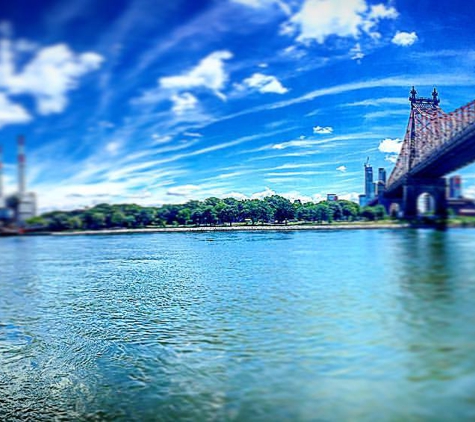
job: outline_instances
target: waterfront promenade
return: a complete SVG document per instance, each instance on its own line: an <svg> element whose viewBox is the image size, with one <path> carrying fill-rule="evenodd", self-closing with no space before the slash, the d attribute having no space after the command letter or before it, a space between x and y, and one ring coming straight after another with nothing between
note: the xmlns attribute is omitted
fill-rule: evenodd
<svg viewBox="0 0 475 422"><path fill-rule="evenodd" d="M145 233L159 233L194 232L220 232L243 231L292 231L315 230L351 230L374 229L398 229L409 228L410 224L402 224L386 222L384 223L358 223L336 224L306 225L246 225L224 226L208 226L186 227L173 227L153 228L131 229L115 229L93 230L76 231L54 232L49 234L59 236L84 235L99 235Z"/></svg>

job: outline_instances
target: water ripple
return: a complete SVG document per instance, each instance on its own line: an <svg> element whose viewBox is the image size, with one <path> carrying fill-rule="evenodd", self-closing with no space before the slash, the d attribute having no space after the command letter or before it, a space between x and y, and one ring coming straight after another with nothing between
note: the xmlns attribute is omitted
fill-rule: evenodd
<svg viewBox="0 0 475 422"><path fill-rule="evenodd" d="M121 420L126 421L159 420L475 420L475 295L474 230L456 230L445 232L401 231L218 233L189 233L85 237L1 239L0 252L4 260L0 275L0 420Z"/></svg>

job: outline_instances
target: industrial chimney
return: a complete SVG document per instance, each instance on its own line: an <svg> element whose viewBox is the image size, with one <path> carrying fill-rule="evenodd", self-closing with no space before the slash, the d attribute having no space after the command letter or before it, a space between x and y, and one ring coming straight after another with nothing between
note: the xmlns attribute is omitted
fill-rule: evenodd
<svg viewBox="0 0 475 422"><path fill-rule="evenodd" d="M25 153L24 136L19 134L18 139L18 193L21 199L25 194Z"/></svg>

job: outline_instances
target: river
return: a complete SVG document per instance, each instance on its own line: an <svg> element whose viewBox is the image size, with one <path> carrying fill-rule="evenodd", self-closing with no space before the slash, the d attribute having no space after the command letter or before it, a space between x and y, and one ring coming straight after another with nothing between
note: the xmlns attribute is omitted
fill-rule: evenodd
<svg viewBox="0 0 475 422"><path fill-rule="evenodd" d="M51 236L0 238L0 420L239 421L453 421L475 420L475 229L440 230L367 230L283 232L170 233L60 237Z"/></svg>

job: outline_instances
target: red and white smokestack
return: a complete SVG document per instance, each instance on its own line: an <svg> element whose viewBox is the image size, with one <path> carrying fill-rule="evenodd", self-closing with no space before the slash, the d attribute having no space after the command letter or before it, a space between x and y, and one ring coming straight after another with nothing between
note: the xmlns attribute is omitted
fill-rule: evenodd
<svg viewBox="0 0 475 422"><path fill-rule="evenodd" d="M24 135L20 135L18 138L18 183L19 195L22 196L25 194L25 166L26 162L25 157L25 148Z"/></svg>

